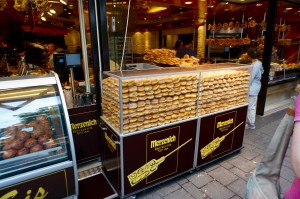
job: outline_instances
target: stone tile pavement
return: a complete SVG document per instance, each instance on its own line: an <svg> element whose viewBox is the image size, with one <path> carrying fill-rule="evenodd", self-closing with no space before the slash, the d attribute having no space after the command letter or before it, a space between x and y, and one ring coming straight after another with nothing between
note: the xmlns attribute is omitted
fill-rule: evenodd
<svg viewBox="0 0 300 199"><path fill-rule="evenodd" d="M243 147L240 152L231 155L216 162L187 174L178 177L170 181L153 188L144 191L136 195L136 198L141 199L224 199L240 199L244 197L244 190L249 176L260 162L266 148L285 113L285 111L281 111L265 117L257 116L255 130L246 130L244 140ZM280 181L282 193L290 186L294 176L290 163L290 145L285 157L282 168Z"/></svg>

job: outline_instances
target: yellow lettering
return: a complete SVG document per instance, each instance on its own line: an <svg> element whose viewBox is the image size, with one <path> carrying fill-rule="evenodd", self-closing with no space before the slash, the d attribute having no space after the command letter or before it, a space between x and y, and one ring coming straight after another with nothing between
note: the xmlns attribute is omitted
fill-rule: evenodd
<svg viewBox="0 0 300 199"><path fill-rule="evenodd" d="M105 138L109 144L113 147L114 150L116 150L116 145L112 139L108 136L106 132L105 133Z"/></svg>
<svg viewBox="0 0 300 199"><path fill-rule="evenodd" d="M38 191L34 198L35 199L44 199L48 194L48 192L47 192L41 187L39 187Z"/></svg>
<svg viewBox="0 0 300 199"><path fill-rule="evenodd" d="M172 136L168 136L170 137L159 140L155 140L151 141L151 145L150 148L152 148L167 144L173 142L177 141L176 140L176 136L174 135Z"/></svg>
<svg viewBox="0 0 300 199"><path fill-rule="evenodd" d="M81 128L92 126L97 125L97 120L95 119L91 120L85 121L84 122L74 123L76 124L72 123L71 122L71 126L72 130L75 130Z"/></svg>
<svg viewBox="0 0 300 199"><path fill-rule="evenodd" d="M220 128L225 126L228 125L232 124L234 120L232 119L234 118L231 118L226 121L221 122L223 121L221 121L217 123L217 128Z"/></svg>
<svg viewBox="0 0 300 199"><path fill-rule="evenodd" d="M18 191L16 190L12 190L14 191L11 191L8 193L2 196L0 199L13 199L18 193Z"/></svg>

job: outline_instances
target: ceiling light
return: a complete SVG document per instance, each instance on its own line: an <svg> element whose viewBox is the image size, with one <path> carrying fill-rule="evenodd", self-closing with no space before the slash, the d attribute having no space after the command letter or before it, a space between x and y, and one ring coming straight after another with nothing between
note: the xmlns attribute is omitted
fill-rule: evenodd
<svg viewBox="0 0 300 199"><path fill-rule="evenodd" d="M287 10L292 10L294 8L289 7L287 8L285 9Z"/></svg>
<svg viewBox="0 0 300 199"><path fill-rule="evenodd" d="M68 12L69 15L71 15L71 12Z"/></svg>
<svg viewBox="0 0 300 199"><path fill-rule="evenodd" d="M158 17L161 18L161 16Z"/></svg>
<svg viewBox="0 0 300 199"><path fill-rule="evenodd" d="M224 3L227 4L229 4L229 2Z"/></svg>
<svg viewBox="0 0 300 199"><path fill-rule="evenodd" d="M239 1L244 2L246 0L241 0Z"/></svg>
<svg viewBox="0 0 300 199"><path fill-rule="evenodd" d="M41 15L41 17L44 16L44 12L42 12Z"/></svg>
<svg viewBox="0 0 300 199"><path fill-rule="evenodd" d="M67 0L60 0L60 4L61 2L62 4L67 5Z"/></svg>
<svg viewBox="0 0 300 199"><path fill-rule="evenodd" d="M75 5L71 4L68 6L72 7Z"/></svg>
<svg viewBox="0 0 300 199"><path fill-rule="evenodd" d="M52 9L50 9L49 12L53 14L56 14L56 11Z"/></svg>
<svg viewBox="0 0 300 199"><path fill-rule="evenodd" d="M52 16L52 13L48 11L48 13L47 11L48 15Z"/></svg>
<svg viewBox="0 0 300 199"><path fill-rule="evenodd" d="M190 1L186 1L185 4L188 4L186 5L191 4L193 3Z"/></svg>
<svg viewBox="0 0 300 199"><path fill-rule="evenodd" d="M147 18L144 18L144 20L147 20Z"/></svg>
<svg viewBox="0 0 300 199"><path fill-rule="evenodd" d="M256 6L262 6L264 4L258 3L257 2Z"/></svg>
<svg viewBox="0 0 300 199"><path fill-rule="evenodd" d="M41 20L46 21L46 18L45 17L41 17Z"/></svg>
<svg viewBox="0 0 300 199"><path fill-rule="evenodd" d="M229 9L224 9L224 11L229 11Z"/></svg>
<svg viewBox="0 0 300 199"><path fill-rule="evenodd" d="M251 20L252 18L253 17L249 17L248 20Z"/></svg>

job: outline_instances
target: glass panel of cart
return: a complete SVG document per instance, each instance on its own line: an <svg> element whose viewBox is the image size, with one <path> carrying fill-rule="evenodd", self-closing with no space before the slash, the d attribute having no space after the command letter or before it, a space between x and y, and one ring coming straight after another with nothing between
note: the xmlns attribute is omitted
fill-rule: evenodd
<svg viewBox="0 0 300 199"><path fill-rule="evenodd" d="M66 125L62 104L57 87L54 85L48 85L44 86L37 86L29 88L0 90L0 175L0 179L15 175L64 161L70 160L70 158Z"/></svg>

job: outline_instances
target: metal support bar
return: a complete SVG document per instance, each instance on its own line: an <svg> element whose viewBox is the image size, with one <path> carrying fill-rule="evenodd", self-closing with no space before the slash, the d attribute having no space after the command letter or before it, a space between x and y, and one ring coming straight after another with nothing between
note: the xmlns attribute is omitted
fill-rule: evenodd
<svg viewBox="0 0 300 199"><path fill-rule="evenodd" d="M83 0L78 0L79 19L80 25L81 40L82 50L84 70L85 76L85 80L86 92L91 92L89 77L88 57L87 54L86 37L85 23L84 10Z"/></svg>

